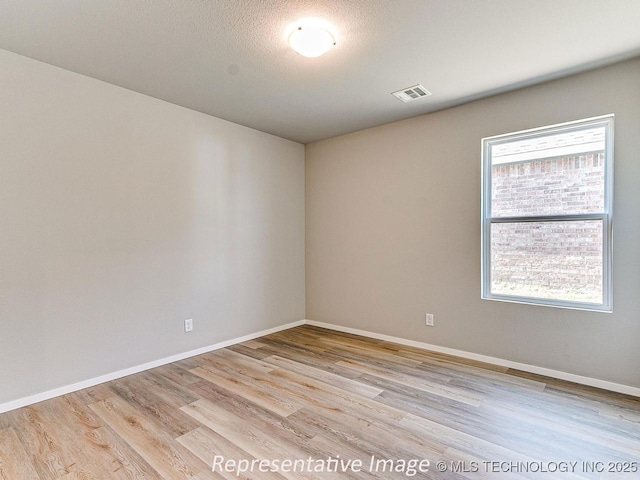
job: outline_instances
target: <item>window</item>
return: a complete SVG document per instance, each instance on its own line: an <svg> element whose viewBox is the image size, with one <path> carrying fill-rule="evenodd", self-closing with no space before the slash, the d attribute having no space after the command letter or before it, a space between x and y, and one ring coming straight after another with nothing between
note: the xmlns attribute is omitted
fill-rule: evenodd
<svg viewBox="0 0 640 480"><path fill-rule="evenodd" d="M482 298L561 307L608 311L612 309L611 265L612 259L613 115L487 138L482 140L482 193Z"/></svg>

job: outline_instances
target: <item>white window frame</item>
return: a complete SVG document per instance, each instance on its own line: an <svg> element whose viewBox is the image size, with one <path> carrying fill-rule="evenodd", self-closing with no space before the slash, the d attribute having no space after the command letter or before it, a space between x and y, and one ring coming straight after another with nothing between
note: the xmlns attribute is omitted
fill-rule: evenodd
<svg viewBox="0 0 640 480"><path fill-rule="evenodd" d="M482 246L481 277L482 299L594 311L612 312L613 304L612 272L613 180L613 146L614 114L591 118L489 137L482 139L482 221L481 230ZM588 128L598 126L605 126L604 190L604 208L603 212L584 214L492 217L491 212L492 162L491 147L499 144ZM602 222L603 230L602 260L603 264L603 303L589 303L491 293L491 225L498 223L571 221L584 221L586 220L597 220Z"/></svg>

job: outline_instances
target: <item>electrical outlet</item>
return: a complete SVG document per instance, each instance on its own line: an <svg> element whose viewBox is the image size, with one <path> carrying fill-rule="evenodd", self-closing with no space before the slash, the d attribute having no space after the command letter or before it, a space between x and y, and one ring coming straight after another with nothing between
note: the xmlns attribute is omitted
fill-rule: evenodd
<svg viewBox="0 0 640 480"><path fill-rule="evenodd" d="M434 315L432 314L426 313L426 326L434 326Z"/></svg>
<svg viewBox="0 0 640 480"><path fill-rule="evenodd" d="M184 329L185 333L191 332L193 329L193 319L187 319L185 320L184 321Z"/></svg>

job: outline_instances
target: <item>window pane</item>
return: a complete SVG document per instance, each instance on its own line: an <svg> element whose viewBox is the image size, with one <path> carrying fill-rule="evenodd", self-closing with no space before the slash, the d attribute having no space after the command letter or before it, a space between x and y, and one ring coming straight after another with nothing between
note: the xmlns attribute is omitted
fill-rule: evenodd
<svg viewBox="0 0 640 480"><path fill-rule="evenodd" d="M503 143L491 146L491 217L599 213L604 211L604 201L605 127L596 127L565 133L542 136L529 139Z"/></svg>
<svg viewBox="0 0 640 480"><path fill-rule="evenodd" d="M593 303L603 303L603 263L602 259L603 245L603 226L600 220L580 221L505 223L495 223L491 225L491 290L492 294Z"/></svg>

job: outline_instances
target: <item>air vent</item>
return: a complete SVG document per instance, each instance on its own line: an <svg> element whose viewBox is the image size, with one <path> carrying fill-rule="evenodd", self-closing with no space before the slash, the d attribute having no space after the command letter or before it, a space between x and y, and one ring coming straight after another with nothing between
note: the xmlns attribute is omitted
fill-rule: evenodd
<svg viewBox="0 0 640 480"><path fill-rule="evenodd" d="M427 97L433 95L423 86L418 84L392 93L394 96L403 102L408 102Z"/></svg>

